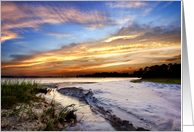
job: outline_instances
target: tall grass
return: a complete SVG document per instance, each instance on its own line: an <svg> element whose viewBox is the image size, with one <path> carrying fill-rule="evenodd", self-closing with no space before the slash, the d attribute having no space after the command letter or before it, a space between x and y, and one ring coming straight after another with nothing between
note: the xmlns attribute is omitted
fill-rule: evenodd
<svg viewBox="0 0 194 132"><path fill-rule="evenodd" d="M43 103L40 102L45 102L45 98L40 98L36 96L37 93L41 91L41 92L45 92L46 88L42 88L44 86L34 81L28 81L22 80L24 81L14 80L6 80L1 82L1 108L4 109L8 109L12 111L5 113L3 113L7 118L7 114L9 115L8 117L17 116L15 117L20 117L20 121L24 122L28 120L33 121L33 120L37 120L39 122L45 123L45 127L40 130L44 130L48 131L53 130L63 130L68 126L72 124L68 122L71 122L67 120L72 119L76 119L75 113L78 109L74 107L74 104L69 105L63 108L57 108L58 105L55 103L54 99L49 103L47 103L48 105L45 109L44 104L41 106L43 110L43 114L38 116L36 112L34 110L33 103L36 102L41 104ZM17 124L17 120L14 124L11 124L6 127L8 127ZM34 126L35 131L40 129L38 128L36 127L38 126ZM17 118L12 118L12 120L13 120ZM19 108L15 108L18 107L19 105ZM57 126L62 126L60 127Z"/></svg>
<svg viewBox="0 0 194 132"><path fill-rule="evenodd" d="M31 100L35 100L38 98L35 96L38 91L38 90L43 88L43 85L40 84L34 81L29 81L21 80L23 81L15 80L6 80L1 82L1 108L3 108L7 109L12 108L15 104L20 103L27 103Z"/></svg>
<svg viewBox="0 0 194 132"><path fill-rule="evenodd" d="M47 119L45 118L49 116L49 120L47 120L47 123L45 128L44 131L58 130L56 128L58 123L60 123L64 125L64 121L70 119L75 119L74 111L75 113L78 109L74 107L74 104L68 105L61 110L60 111L59 113L55 113L55 109L56 105L51 103L52 107L46 110L42 116L42 120L43 120ZM70 125L69 123L68 127Z"/></svg>

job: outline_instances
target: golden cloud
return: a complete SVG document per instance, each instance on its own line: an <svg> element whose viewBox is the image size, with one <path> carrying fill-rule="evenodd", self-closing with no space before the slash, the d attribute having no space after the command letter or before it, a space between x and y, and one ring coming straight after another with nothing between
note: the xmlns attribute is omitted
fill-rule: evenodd
<svg viewBox="0 0 194 132"><path fill-rule="evenodd" d="M109 42L119 39L132 39L142 35L146 33L143 32L141 33L132 35L128 35L116 36L111 37L101 42Z"/></svg>
<svg viewBox="0 0 194 132"><path fill-rule="evenodd" d="M18 34L16 33L11 32L7 31L2 34L1 35L1 43L2 43L7 40L11 39L18 38Z"/></svg>
<svg viewBox="0 0 194 132"><path fill-rule="evenodd" d="M129 52L123 52L119 50L121 49L116 49L112 48L111 50L115 52L110 54L106 52L105 51L102 55L100 51L98 52L90 52L82 54L78 54L79 50L78 48L76 52L75 53L77 54L72 53L67 56L67 54L62 55L56 53L61 53L58 51L53 51L42 53L40 53L30 57L23 57L24 59L23 60L21 55L20 60L16 58L12 61L8 63L2 61L2 65L1 66L2 70L2 74L7 74L11 72L12 73L11 71L16 71L30 75L34 74L35 75L40 75L44 73L48 75L51 74L51 71L56 74L63 74L71 72L75 72L78 73L83 71L96 70L122 70L126 70L126 68L126 67L134 67L127 70L135 70L134 66L141 66L141 65L158 63L165 58L169 58L172 56L176 56L180 55L181 51L181 47L179 46L163 47L158 46L160 47L144 48L144 49L140 48ZM63 50L65 49L60 49Z"/></svg>

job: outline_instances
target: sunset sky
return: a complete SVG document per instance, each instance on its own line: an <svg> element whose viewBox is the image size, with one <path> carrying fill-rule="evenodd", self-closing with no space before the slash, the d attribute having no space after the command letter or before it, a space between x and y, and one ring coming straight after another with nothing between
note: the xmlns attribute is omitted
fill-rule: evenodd
<svg viewBox="0 0 194 132"><path fill-rule="evenodd" d="M125 72L132 73L133 71L146 66L174 63L181 63L181 1L165 1L161 2L147 1L95 1L83 1L72 2L62 1L58 2L36 1L31 2L1 2L1 75L18 76L24 75L39 76L73 76L78 74L82 74L98 72Z"/></svg>

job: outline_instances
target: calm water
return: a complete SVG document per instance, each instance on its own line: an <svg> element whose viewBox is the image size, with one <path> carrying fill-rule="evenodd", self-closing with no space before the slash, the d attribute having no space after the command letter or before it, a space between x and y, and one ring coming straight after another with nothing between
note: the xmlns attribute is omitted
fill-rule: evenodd
<svg viewBox="0 0 194 132"><path fill-rule="evenodd" d="M1 78L2 81L9 79L14 80L20 80L20 81L22 80L31 81L35 80L36 82L45 83L55 83L70 82L105 82L116 81L125 80L138 79L136 78Z"/></svg>

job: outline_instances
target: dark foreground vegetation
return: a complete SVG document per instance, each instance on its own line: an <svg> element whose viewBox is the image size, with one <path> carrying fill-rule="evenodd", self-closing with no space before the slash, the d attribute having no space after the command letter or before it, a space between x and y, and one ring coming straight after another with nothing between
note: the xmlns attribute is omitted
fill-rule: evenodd
<svg viewBox="0 0 194 132"><path fill-rule="evenodd" d="M73 113L78 110L75 108L73 104L68 106L64 107L57 103L53 100L48 100L43 97L42 94L38 95L37 93L42 92L44 93L48 90L41 85L35 82L33 82L27 81L29 82L23 81L22 82L8 80L1 82L1 130L9 131L10 130L20 131L27 130L33 131L52 130L63 130L70 125L72 125L72 119L74 124L76 117L77 116Z"/></svg>
<svg viewBox="0 0 194 132"><path fill-rule="evenodd" d="M18 80L16 81L6 80L2 82L1 83L1 108L3 108L7 109L11 108L18 103L29 103L29 101L34 100L34 101L38 101L38 97L37 99L36 95L39 91L40 90L44 90L43 86L35 82L33 82L27 81L29 82L24 81L20 82Z"/></svg>

